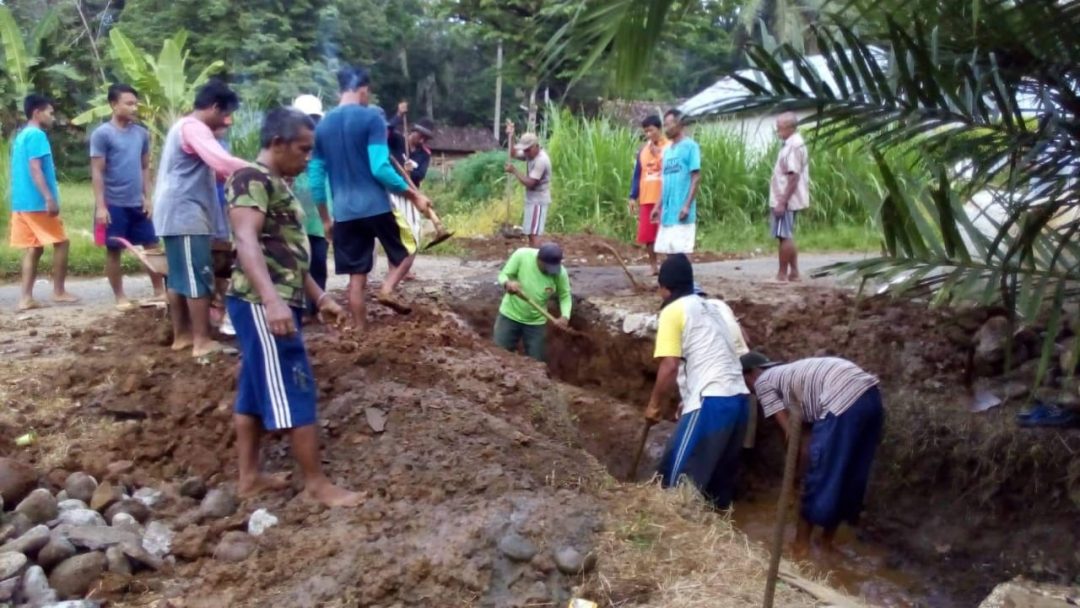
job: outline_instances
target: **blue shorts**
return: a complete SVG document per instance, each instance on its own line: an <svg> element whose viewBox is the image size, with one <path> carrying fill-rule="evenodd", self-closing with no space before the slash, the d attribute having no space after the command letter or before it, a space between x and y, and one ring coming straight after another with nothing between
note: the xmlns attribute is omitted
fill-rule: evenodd
<svg viewBox="0 0 1080 608"><path fill-rule="evenodd" d="M681 477L686 477L717 508L728 508L733 500L740 455L748 423L748 394L723 397L715 396L703 397L701 408L680 417L676 430L670 439L659 467L662 484L665 488L676 485Z"/></svg>
<svg viewBox="0 0 1080 608"><path fill-rule="evenodd" d="M228 313L235 329L241 356L241 367L234 413L259 418L265 430L282 430L312 425L317 421L316 408L317 389L300 330L301 309L292 308L298 332L288 337L273 336L266 319L264 306L229 295L226 305Z"/></svg>
<svg viewBox="0 0 1080 608"><path fill-rule="evenodd" d="M158 241L152 221L145 213L141 207L126 207L111 205L107 205L109 216L109 223L103 226L95 222L95 241L98 246L104 246L113 251L122 250L124 246L111 240L114 237L122 238L137 246L149 246L156 245Z"/></svg>
<svg viewBox="0 0 1080 608"><path fill-rule="evenodd" d="M184 236L167 236L163 238L168 270L166 281L169 290L190 299L209 298L214 291L214 277L211 248L211 235L186 235Z"/></svg>
<svg viewBox="0 0 1080 608"><path fill-rule="evenodd" d="M794 238L798 211L787 210L782 216L778 217L770 210L769 214L770 218L770 237L783 240Z"/></svg>

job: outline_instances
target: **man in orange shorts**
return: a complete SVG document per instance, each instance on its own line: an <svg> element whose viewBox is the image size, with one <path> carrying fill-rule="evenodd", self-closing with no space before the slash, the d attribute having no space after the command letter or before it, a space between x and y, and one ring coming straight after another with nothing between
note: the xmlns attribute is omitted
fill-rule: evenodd
<svg viewBox="0 0 1080 608"><path fill-rule="evenodd" d="M654 245L656 241L659 225L652 218L653 211L662 198L663 152L669 143L664 136L659 117L651 114L642 121L641 126L647 142L641 148L636 156L629 200L629 210L632 215L636 214L638 218L637 243L646 247L653 276L658 274L658 263Z"/></svg>
<svg viewBox="0 0 1080 608"><path fill-rule="evenodd" d="M59 303L74 303L79 299L65 291L69 243L60 215L58 185L50 143L44 131L54 124L52 100L37 94L29 94L24 101L24 111L29 123L16 135L11 154L11 182L12 208L10 244L13 248L23 249L21 294L18 310L27 310L40 307L32 293L39 262L46 245L53 245L53 301Z"/></svg>

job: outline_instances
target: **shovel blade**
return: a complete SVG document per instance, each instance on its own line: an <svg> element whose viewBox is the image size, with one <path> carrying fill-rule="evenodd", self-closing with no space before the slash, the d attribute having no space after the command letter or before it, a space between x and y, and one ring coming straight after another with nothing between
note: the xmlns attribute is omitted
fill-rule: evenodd
<svg viewBox="0 0 1080 608"><path fill-rule="evenodd" d="M437 235L431 242L429 242L424 248L425 251L430 249L444 242L454 236L454 232L448 232Z"/></svg>

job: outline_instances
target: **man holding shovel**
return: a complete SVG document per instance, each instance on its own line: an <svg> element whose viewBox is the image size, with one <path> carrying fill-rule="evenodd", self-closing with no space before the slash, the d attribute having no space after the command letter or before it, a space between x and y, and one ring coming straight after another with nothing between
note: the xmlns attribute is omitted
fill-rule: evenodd
<svg viewBox="0 0 1080 608"><path fill-rule="evenodd" d="M676 386L681 362L685 371L681 409L676 430L668 444L659 467L663 487L673 487L684 476L717 508L727 508L731 504L742 445L748 422L748 391L744 382L736 346L737 340L722 312L695 292L692 265L684 254L673 254L661 266L658 279L663 303L659 318L654 356L660 361L656 382L645 415L647 421L655 423L668 415L669 395Z"/></svg>
<svg viewBox="0 0 1080 608"><path fill-rule="evenodd" d="M551 202L550 186L552 167L549 156L540 146L539 138L534 133L524 133L516 143L514 137L515 129L512 121L508 121L506 127L510 151L509 159L505 166L505 171L516 178L525 188L524 231L528 238L530 247L538 247L545 230L546 219ZM523 174L512 161L517 159L526 161L526 170Z"/></svg>
<svg viewBox="0 0 1080 608"><path fill-rule="evenodd" d="M502 300L494 328L494 340L496 344L512 352L517 350L519 342L523 342L526 354L535 360L544 361L546 340L546 305L551 295L557 295L561 314L554 322L564 329L568 329L572 305L571 289L567 270L562 266L563 252L556 243L546 243L537 248L520 248L513 253L497 279L506 292Z"/></svg>

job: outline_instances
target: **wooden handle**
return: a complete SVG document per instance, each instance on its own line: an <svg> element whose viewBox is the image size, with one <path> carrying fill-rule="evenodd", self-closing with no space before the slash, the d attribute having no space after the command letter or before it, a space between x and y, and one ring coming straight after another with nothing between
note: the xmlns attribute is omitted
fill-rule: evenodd
<svg viewBox="0 0 1080 608"><path fill-rule="evenodd" d="M637 449L632 463L632 467L629 473L628 481L633 481L636 477L647 441L650 430L653 425L653 421L647 419L641 433Z"/></svg>
<svg viewBox="0 0 1080 608"><path fill-rule="evenodd" d="M636 280L615 248L607 243L601 243L601 247L610 252L615 258L624 271L630 281L632 286L637 290L641 290L641 287Z"/></svg>
<svg viewBox="0 0 1080 608"><path fill-rule="evenodd" d="M777 508L775 528L771 551L767 582L763 604L763 608L773 608L775 591L780 565L787 511L788 506L794 493L795 480L801 444L802 424L802 417L801 406L789 408L789 423L790 434L788 441L785 466L780 496Z"/></svg>
<svg viewBox="0 0 1080 608"><path fill-rule="evenodd" d="M570 334L579 334L581 333L569 327L564 327L558 324L558 320L543 306L538 303L525 294L521 293L516 293L515 295L523 299L535 309L539 312L549 321L557 327Z"/></svg>
<svg viewBox="0 0 1080 608"><path fill-rule="evenodd" d="M402 176L410 187L419 191L419 189L412 180L410 175L405 170L403 166L395 159L391 157L391 161L395 168ZM429 218L436 226L438 228L442 227L443 225L433 207L429 205L426 211L423 212L425 216Z"/></svg>

